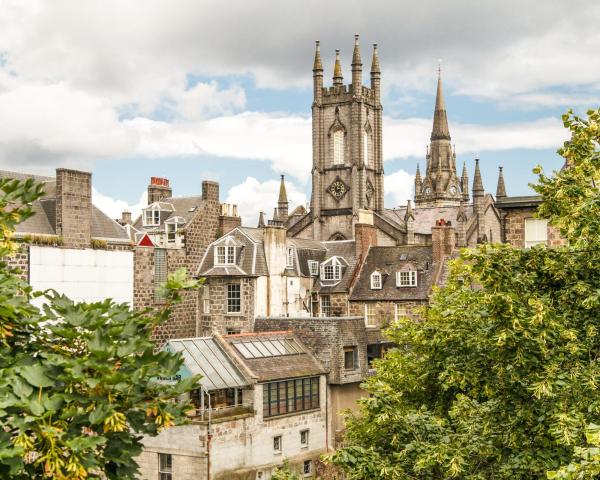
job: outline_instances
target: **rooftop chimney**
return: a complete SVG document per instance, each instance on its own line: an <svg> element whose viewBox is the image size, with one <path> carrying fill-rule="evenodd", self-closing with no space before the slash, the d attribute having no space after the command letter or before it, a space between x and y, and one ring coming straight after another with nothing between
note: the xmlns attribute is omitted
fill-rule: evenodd
<svg viewBox="0 0 600 480"><path fill-rule="evenodd" d="M456 244L456 237L455 230L450 221L446 221L442 219L436 221L436 225L432 229L432 239L433 261L438 263L444 260L444 258L452 254Z"/></svg>
<svg viewBox="0 0 600 480"><path fill-rule="evenodd" d="M172 197L172 190L169 185L169 181L167 178L155 177L151 177L150 182L147 189L148 195L148 205L161 200Z"/></svg>

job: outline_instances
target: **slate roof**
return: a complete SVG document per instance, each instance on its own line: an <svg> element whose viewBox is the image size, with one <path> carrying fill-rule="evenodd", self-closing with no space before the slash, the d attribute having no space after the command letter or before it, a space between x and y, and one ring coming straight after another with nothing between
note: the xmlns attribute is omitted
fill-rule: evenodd
<svg viewBox="0 0 600 480"><path fill-rule="evenodd" d="M133 226L137 231L147 231L162 230L166 221L175 217L182 217L186 223L193 218L193 217L200 208L203 201L201 195L197 196L171 197L163 199L159 202L154 202L160 205L165 210L161 212L159 226L144 227L143 224L142 217L143 213L134 221Z"/></svg>
<svg viewBox="0 0 600 480"><path fill-rule="evenodd" d="M345 292L347 291L357 264L355 241L351 240L352 241L328 241L320 242L327 250L324 261L334 256L343 258L347 264L347 266L343 268L341 281L333 285L320 283L321 285L319 291L323 294Z"/></svg>
<svg viewBox="0 0 600 480"><path fill-rule="evenodd" d="M537 207L542 201L542 197L535 195L533 196L514 196L502 198L501 200L497 200L496 207L500 209L514 208L533 207Z"/></svg>
<svg viewBox="0 0 600 480"><path fill-rule="evenodd" d="M416 206L412 205L413 213L415 219L414 226L415 233L422 234L431 234L431 229L437 220L442 219L451 221L453 225L457 225L457 217L459 206L433 207ZM404 219L406 211L406 206L393 209L385 209L382 213L384 217L398 224L405 225ZM472 204L465 204L464 208L468 221L473 215L473 209Z"/></svg>
<svg viewBox="0 0 600 480"><path fill-rule="evenodd" d="M327 373L323 367L295 335L290 331L278 332L248 333L222 336L223 340L231 345L231 349L239 360L256 376L259 382L264 382L282 379L312 376ZM261 358L246 358L234 347L234 343L245 342L257 342L279 340L292 339L301 349L301 353L265 357Z"/></svg>
<svg viewBox="0 0 600 480"><path fill-rule="evenodd" d="M428 300L428 295L434 281L437 265L433 263L432 249L428 246L404 245L406 246L391 246L371 247L359 276L352 290L350 297L350 301L382 300L395 301ZM396 272L409 265L418 271L417 287L396 287ZM382 274L382 288L374 290L370 288L370 277L375 270Z"/></svg>
<svg viewBox="0 0 600 480"><path fill-rule="evenodd" d="M26 235L30 234L39 235L56 235L56 183L54 178L17 172L3 171L0 171L0 178L13 178L21 180L25 180L30 178L45 183L44 187L45 195L40 199L34 202L32 206L34 212L34 216L17 225L16 230L16 234ZM122 242L129 242L129 237L126 230L114 220L110 218L94 205L92 205L91 232L92 238L112 240Z"/></svg>
<svg viewBox="0 0 600 480"><path fill-rule="evenodd" d="M184 360L184 366L193 374L201 374L202 376L200 383L206 387L208 391L229 388L242 388L248 386L249 382L240 371L216 340L212 337L198 337L200 338L174 339L168 341L164 348L169 351L182 353Z"/></svg>

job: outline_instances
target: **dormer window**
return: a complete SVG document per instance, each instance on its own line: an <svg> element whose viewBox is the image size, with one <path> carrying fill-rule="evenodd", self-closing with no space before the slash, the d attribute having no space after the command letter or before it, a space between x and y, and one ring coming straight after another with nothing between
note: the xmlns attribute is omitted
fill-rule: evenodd
<svg viewBox="0 0 600 480"><path fill-rule="evenodd" d="M381 289L382 287L382 278L381 273L380 273L376 271L371 274L370 280L371 288L371 289L376 290Z"/></svg>
<svg viewBox="0 0 600 480"><path fill-rule="evenodd" d="M177 233L186 221L181 217L173 217L165 222L165 228L167 239L167 244L175 244L177 239Z"/></svg>
<svg viewBox="0 0 600 480"><path fill-rule="evenodd" d="M144 211L143 222L143 226L156 226L160 225L160 210L156 207L152 208L149 208Z"/></svg>
<svg viewBox="0 0 600 480"><path fill-rule="evenodd" d="M287 250L286 263L286 267L289 268L293 268L294 264L294 255L295 251L294 247L288 247Z"/></svg>
<svg viewBox="0 0 600 480"><path fill-rule="evenodd" d="M417 271L413 270L407 270L403 271L396 272L396 287L417 287Z"/></svg>
<svg viewBox="0 0 600 480"><path fill-rule="evenodd" d="M308 263L309 270L310 276L317 276L319 271L319 262L314 260L309 260Z"/></svg>
<svg viewBox="0 0 600 480"><path fill-rule="evenodd" d="M338 258L332 257L321 265L321 280L326 281L337 281L341 280L342 272L342 264Z"/></svg>
<svg viewBox="0 0 600 480"><path fill-rule="evenodd" d="M235 246L216 246L215 249L215 265L230 265L235 264Z"/></svg>

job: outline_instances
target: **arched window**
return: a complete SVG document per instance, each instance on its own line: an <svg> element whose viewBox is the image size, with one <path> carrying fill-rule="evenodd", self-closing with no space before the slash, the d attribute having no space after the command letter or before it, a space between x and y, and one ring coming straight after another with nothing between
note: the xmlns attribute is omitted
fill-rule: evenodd
<svg viewBox="0 0 600 480"><path fill-rule="evenodd" d="M339 129L333 133L333 164L335 165L344 164L344 134L343 130Z"/></svg>
<svg viewBox="0 0 600 480"><path fill-rule="evenodd" d="M369 133L365 131L363 137L363 151L364 161L365 165L370 166L371 166L371 160L369 155L370 149L369 140Z"/></svg>

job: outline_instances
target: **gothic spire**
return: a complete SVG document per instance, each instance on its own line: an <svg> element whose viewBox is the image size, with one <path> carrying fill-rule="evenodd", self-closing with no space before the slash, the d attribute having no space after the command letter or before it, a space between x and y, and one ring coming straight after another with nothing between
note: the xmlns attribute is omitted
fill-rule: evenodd
<svg viewBox="0 0 600 480"><path fill-rule="evenodd" d="M463 162L463 168L461 178L461 188L463 199L463 200L468 201L469 197L469 188L468 175L467 171L466 162Z"/></svg>
<svg viewBox="0 0 600 480"><path fill-rule="evenodd" d="M503 174L503 167L501 166L500 165L499 170L498 182L497 184L496 199L499 199L507 197L505 184Z"/></svg>
<svg viewBox="0 0 600 480"><path fill-rule="evenodd" d="M333 85L335 86L342 85L343 83L343 78L340 60L340 50L336 48L336 55L334 67L333 80Z"/></svg>
<svg viewBox="0 0 600 480"><path fill-rule="evenodd" d="M441 74L441 69L438 69L438 78L436 98L434 115L433 126L431 136L431 140L445 139L450 140L450 136L449 131L445 103L443 94Z"/></svg>
<svg viewBox="0 0 600 480"><path fill-rule="evenodd" d="M281 178L280 187L279 192L278 203L288 203L286 188L285 183L284 175L282 173Z"/></svg>
<svg viewBox="0 0 600 480"><path fill-rule="evenodd" d="M422 184L422 180L420 170L419 164L417 164L417 168L415 176L415 184L421 185Z"/></svg>
<svg viewBox="0 0 600 480"><path fill-rule="evenodd" d="M264 212L260 210L259 217L257 228L265 228L266 224L265 223Z"/></svg>
<svg viewBox="0 0 600 480"><path fill-rule="evenodd" d="M371 74L379 74L381 73L380 69L379 58L378 59L377 43L374 43L373 46L372 64L371 67Z"/></svg>
<svg viewBox="0 0 600 480"><path fill-rule="evenodd" d="M475 167L475 171L473 185L473 196L483 196L484 191L482 179L479 164L479 158L476 158L475 161L476 162Z"/></svg>
<svg viewBox="0 0 600 480"><path fill-rule="evenodd" d="M316 75L317 72L322 72L323 70L322 62L321 58L320 49L320 41L317 40L316 42L314 63L313 67L313 71Z"/></svg>
<svg viewBox="0 0 600 480"><path fill-rule="evenodd" d="M274 209L272 220L274 222L279 222L280 218L279 220L278 210L279 209L275 208Z"/></svg>

